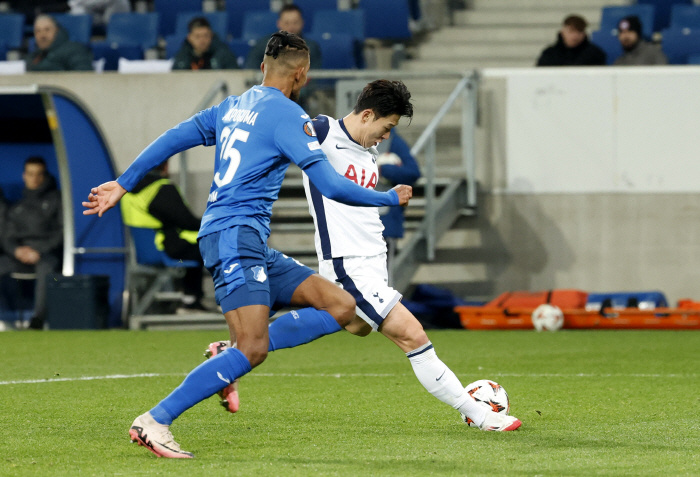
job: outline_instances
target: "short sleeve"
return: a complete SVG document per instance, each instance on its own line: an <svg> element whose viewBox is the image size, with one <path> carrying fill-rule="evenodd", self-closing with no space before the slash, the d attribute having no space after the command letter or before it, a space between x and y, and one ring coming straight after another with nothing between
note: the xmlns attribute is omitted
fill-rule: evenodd
<svg viewBox="0 0 700 477"><path fill-rule="evenodd" d="M274 137L275 144L280 152L286 157L303 169L318 161L327 159L321 148L313 123L310 118L299 106L290 108L283 113L276 127Z"/></svg>
<svg viewBox="0 0 700 477"><path fill-rule="evenodd" d="M204 138L206 147L216 144L216 126L218 113L220 105L215 105L194 115L192 119Z"/></svg>

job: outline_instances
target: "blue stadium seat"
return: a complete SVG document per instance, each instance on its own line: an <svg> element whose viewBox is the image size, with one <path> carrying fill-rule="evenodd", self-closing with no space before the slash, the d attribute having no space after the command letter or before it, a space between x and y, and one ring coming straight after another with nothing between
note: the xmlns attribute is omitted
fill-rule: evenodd
<svg viewBox="0 0 700 477"><path fill-rule="evenodd" d="M337 9L337 2L333 0L296 0L292 2L302 10L304 21L304 32L312 32L314 11L327 10L335 8Z"/></svg>
<svg viewBox="0 0 700 477"><path fill-rule="evenodd" d="M175 33L176 29L176 19L179 13L183 12L202 11L202 0L154 0L154 10L160 15L159 26L158 30L161 36L165 37Z"/></svg>
<svg viewBox="0 0 700 477"><path fill-rule="evenodd" d="M359 9L346 11L325 10L314 12L313 27L312 33L318 36L326 33L335 34L342 33L350 35L357 41L364 41L365 37L364 21L364 11Z"/></svg>
<svg viewBox="0 0 700 477"><path fill-rule="evenodd" d="M270 11L249 11L245 13L241 40L256 40L263 36L270 35L278 30L276 23L278 18L278 14Z"/></svg>
<svg viewBox="0 0 700 477"><path fill-rule="evenodd" d="M12 14L4 13L0 15L0 42L4 43L7 49L18 49L22 47L23 32L23 28L25 20L25 16L21 14Z"/></svg>
<svg viewBox="0 0 700 477"><path fill-rule="evenodd" d="M136 259L139 264L153 266L163 266L173 268L188 268L200 266L197 261L173 259L164 252L156 249L154 241L155 237L155 229L135 227L129 227L130 232L134 243L136 254Z"/></svg>
<svg viewBox="0 0 700 477"><path fill-rule="evenodd" d="M688 59L687 63L691 65L700 65L700 54L693 54L688 57Z"/></svg>
<svg viewBox="0 0 700 477"><path fill-rule="evenodd" d="M408 26L408 22L410 14L407 0L361 0L359 7L365 11L365 34L367 38L392 39L397 40L408 39L412 36Z"/></svg>
<svg viewBox="0 0 700 477"><path fill-rule="evenodd" d="M229 47L236 57L239 67L243 67L250 50L257 43L253 40L233 39L227 43Z"/></svg>
<svg viewBox="0 0 700 477"><path fill-rule="evenodd" d="M165 51L167 60L174 57L180 49L187 35L179 33L176 33L165 38L166 42L166 47Z"/></svg>
<svg viewBox="0 0 700 477"><path fill-rule="evenodd" d="M203 17L207 19L211 26L214 33L216 33L220 40L225 41L227 40L228 32L228 14L225 12L209 12L205 13L192 11L193 12L180 12L177 16L176 26L174 34L184 36L188 35L188 24L194 17Z"/></svg>
<svg viewBox="0 0 700 477"><path fill-rule="evenodd" d="M686 64L690 55L700 54L700 29L692 30L685 28L671 28L662 31L662 50L666 55L670 64Z"/></svg>
<svg viewBox="0 0 700 477"><path fill-rule="evenodd" d="M102 42L94 42L90 45L92 49L94 60L105 59L104 71L118 71L118 60L121 57L131 60L139 60L144 59L144 54L140 45L118 45L104 41Z"/></svg>
<svg viewBox="0 0 700 477"><path fill-rule="evenodd" d="M68 32L70 40L76 42L86 45L89 45L92 31L92 16L86 15L57 14L53 16L57 23L63 27Z"/></svg>
<svg viewBox="0 0 700 477"><path fill-rule="evenodd" d="M228 14L229 25L228 30L232 37L237 39L242 37L245 14L250 11L270 11L270 0L225 0L225 9Z"/></svg>
<svg viewBox="0 0 700 477"><path fill-rule="evenodd" d="M600 30L616 30L618 22L623 18L630 15L634 15L638 16L642 24L642 33L645 38L650 39L654 30L654 6L650 5L632 5L628 6L618 6L604 7L602 11Z"/></svg>
<svg viewBox="0 0 700 477"><path fill-rule="evenodd" d="M158 29L159 13L115 13L110 18L107 28L107 42L121 45L139 45L145 50L156 46L158 39Z"/></svg>
<svg viewBox="0 0 700 477"><path fill-rule="evenodd" d="M688 28L695 29L700 28L700 6L692 5L674 5L671 12L670 28Z"/></svg>
<svg viewBox="0 0 700 477"><path fill-rule="evenodd" d="M655 10L654 19L654 32L658 32L669 27L670 25L670 21L672 8L676 5L692 5L693 0L638 0L637 4L645 4L654 6Z"/></svg>
<svg viewBox="0 0 700 477"><path fill-rule="evenodd" d="M591 42L601 48L606 54L606 63L611 66L617 58L623 54L623 49L618 39L617 35L613 34L610 30L606 29L607 30L600 30L592 32L591 37Z"/></svg>
<svg viewBox="0 0 700 477"><path fill-rule="evenodd" d="M317 42L321 50L322 62L322 69L354 69L358 67L355 57L354 38L350 35L342 33L332 34L326 33L322 35L309 34L307 37Z"/></svg>
<svg viewBox="0 0 700 477"><path fill-rule="evenodd" d="M7 52L7 48L4 42L2 41L0 41L0 61L5 61L6 59Z"/></svg>

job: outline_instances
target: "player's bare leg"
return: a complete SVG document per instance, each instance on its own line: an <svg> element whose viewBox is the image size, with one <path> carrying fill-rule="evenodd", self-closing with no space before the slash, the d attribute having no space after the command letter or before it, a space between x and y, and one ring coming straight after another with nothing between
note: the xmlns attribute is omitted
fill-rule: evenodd
<svg viewBox="0 0 700 477"><path fill-rule="evenodd" d="M379 331L405 352L419 381L432 395L466 415L483 430L500 431L508 431L517 429L521 424L518 419L493 412L478 404L465 389L456 376L438 357L420 322L399 302L393 308L379 327Z"/></svg>
<svg viewBox="0 0 700 477"><path fill-rule="evenodd" d="M328 312L342 328L350 323L355 316L355 299L347 292L332 282L324 278L317 274L309 277L300 284L293 293L291 301L291 306L306 307L310 306L318 310L323 310Z"/></svg>

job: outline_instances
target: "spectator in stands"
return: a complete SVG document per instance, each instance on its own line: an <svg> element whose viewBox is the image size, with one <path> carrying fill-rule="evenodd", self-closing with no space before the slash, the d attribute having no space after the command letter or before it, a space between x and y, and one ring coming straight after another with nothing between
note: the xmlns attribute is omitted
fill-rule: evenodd
<svg viewBox="0 0 700 477"><path fill-rule="evenodd" d="M192 268L187 268L183 283L184 298L178 312L195 311L207 311L201 301L204 295L202 286L203 272L203 262L197 240L201 219L194 216L177 188L168 177L168 165L167 161L146 175L121 202L121 209L124 222L127 226L156 229L155 245L157 249L164 251L168 256L175 259L198 261L200 266Z"/></svg>
<svg viewBox="0 0 700 477"><path fill-rule="evenodd" d="M46 312L46 275L59 270L62 258L63 227L61 201L61 195L57 189L55 180L48 172L43 158L37 156L28 158L25 162L22 177L25 186L20 200L9 207L3 229L2 245L3 253L0 257L0 279L12 273L34 273L36 277L36 284L34 314L31 321L31 328L42 328Z"/></svg>
<svg viewBox="0 0 700 477"><path fill-rule="evenodd" d="M180 70L223 69L238 69L237 59L227 46L222 42L212 30L210 24L205 17L195 17L188 23L188 34L181 47L174 59L173 69Z"/></svg>
<svg viewBox="0 0 700 477"><path fill-rule="evenodd" d="M642 39L642 25L640 19L636 16L627 16L618 22L618 38L624 51L623 55L615 60L614 66L641 65L664 65L668 63L666 56L661 50L660 46L648 42Z"/></svg>
<svg viewBox="0 0 700 477"><path fill-rule="evenodd" d="M537 62L537 66L583 66L606 65L606 54L598 47L590 42L586 33L587 23L585 19L577 15L569 15L564 21L561 29L558 35L557 43L545 49L542 53Z"/></svg>
<svg viewBox="0 0 700 477"><path fill-rule="evenodd" d="M279 17L277 21L277 28L302 37L305 41L309 49L310 59L310 69L321 69L321 53L320 46L315 41L305 38L302 32L304 25L304 21L301 9L297 5L290 4L284 6L279 13ZM255 46L250 50L243 68L259 70L265 53L265 48L271 36L266 36L257 40Z"/></svg>
<svg viewBox="0 0 700 477"><path fill-rule="evenodd" d="M410 147L394 129L388 139L383 141L377 145L378 155L376 163L379 170L380 180L377 190L387 190L399 184L404 184L412 186L420 178L421 174L417 161L410 152ZM404 236L404 207L397 206L379 208L380 218L384 226L383 235L387 241L388 249L387 257L388 261L389 283L393 282L393 269L392 264L396 251L397 241Z"/></svg>
<svg viewBox="0 0 700 477"><path fill-rule="evenodd" d="M37 50L27 58L27 71L92 71L92 54L86 46L69 40L67 31L60 27L51 16L42 14L37 17L34 24L34 34Z"/></svg>
<svg viewBox="0 0 700 477"><path fill-rule="evenodd" d="M70 8L70 14L77 15L88 14L92 16L93 21L93 25L99 25L104 26L108 23L110 16L114 13L125 13L131 11L131 5L129 0L69 0L68 4Z"/></svg>

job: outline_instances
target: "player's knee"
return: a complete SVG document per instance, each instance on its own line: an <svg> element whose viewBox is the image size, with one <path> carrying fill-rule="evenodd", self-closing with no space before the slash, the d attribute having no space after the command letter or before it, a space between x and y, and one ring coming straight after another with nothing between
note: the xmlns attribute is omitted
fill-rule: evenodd
<svg viewBox="0 0 700 477"><path fill-rule="evenodd" d="M359 317L355 316L355 317L346 327L345 325L345 330L356 336L364 337L370 334L372 330L372 327Z"/></svg>
<svg viewBox="0 0 700 477"><path fill-rule="evenodd" d="M354 298L348 293L344 293L341 300L339 300L338 307L337 315L333 315L334 317L341 327L344 327L350 324L355 317L355 313L356 303Z"/></svg>
<svg viewBox="0 0 700 477"><path fill-rule="evenodd" d="M251 367L255 367L261 364L266 358L268 354L268 350L263 350L262 348L258 350L253 350L248 357Z"/></svg>

